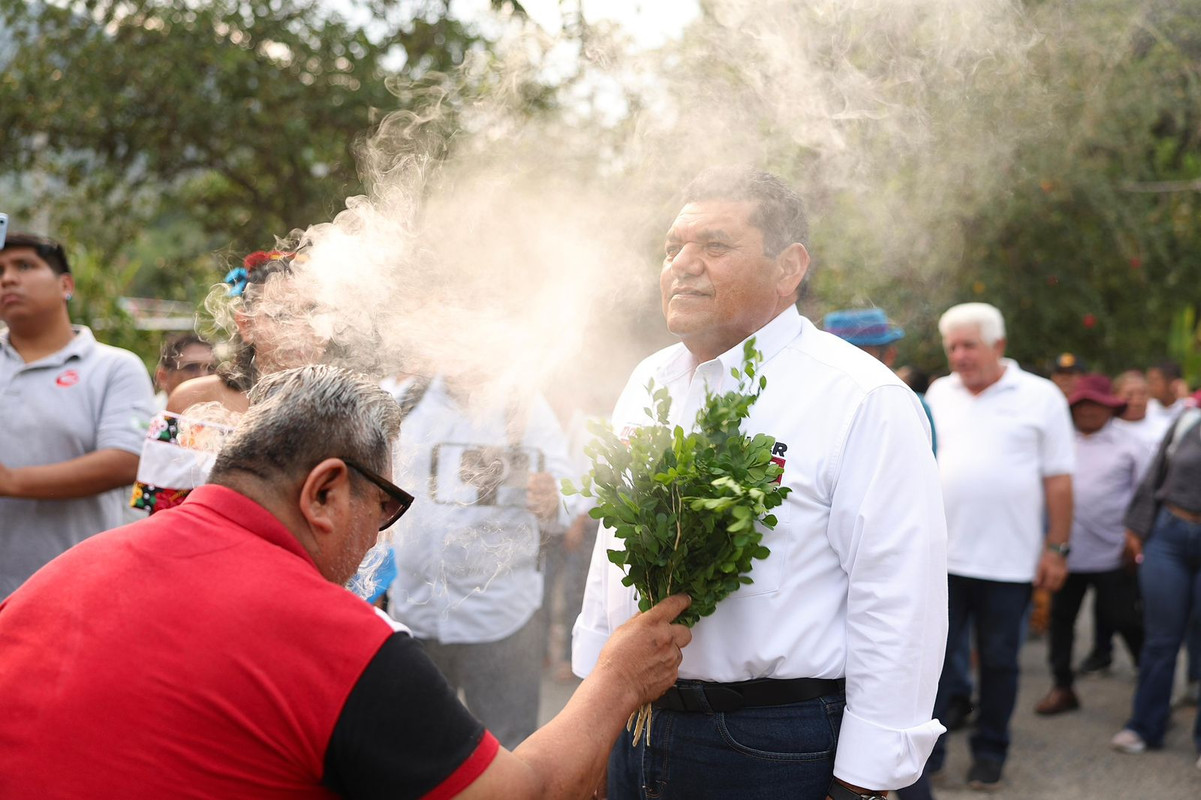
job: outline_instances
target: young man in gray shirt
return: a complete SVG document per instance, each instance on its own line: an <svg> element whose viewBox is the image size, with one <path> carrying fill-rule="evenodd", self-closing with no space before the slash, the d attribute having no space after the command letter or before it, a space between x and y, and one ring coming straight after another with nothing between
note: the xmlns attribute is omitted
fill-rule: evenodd
<svg viewBox="0 0 1201 800"><path fill-rule="evenodd" d="M121 524L129 486L135 478L145 425L153 409L153 390L145 367L134 353L97 343L88 327L72 326L67 307L75 286L63 247L49 238L12 233L0 251L0 319L8 328L0 333L0 390L6 411L0 417L0 598L5 597L48 561L88 536Z"/></svg>

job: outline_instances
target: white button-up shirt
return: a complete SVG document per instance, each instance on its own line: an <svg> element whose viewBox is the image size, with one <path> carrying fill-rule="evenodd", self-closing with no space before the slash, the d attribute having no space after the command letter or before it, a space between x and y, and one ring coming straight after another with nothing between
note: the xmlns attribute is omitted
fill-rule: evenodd
<svg viewBox="0 0 1201 800"><path fill-rule="evenodd" d="M956 373L935 381L924 396L932 412L939 439L938 459L946 508L949 572L958 576L1007 582L1032 582L1044 542L1045 477L1074 473L1074 431L1065 396L1052 382L1024 371L1012 359L1002 359L1005 369L999 380L973 396Z"/></svg>
<svg viewBox="0 0 1201 800"><path fill-rule="evenodd" d="M521 436L513 437L507 415L515 409L493 408L482 413L466 410L447 392L443 378L433 379L416 407L404 419L394 453L394 482L416 496L413 506L391 530L398 575L390 591L390 612L418 636L446 643L488 643L509 637L527 623L542 603L543 579L538 564L540 533L538 520L525 506L525 477L528 472L547 471L559 479L572 475L563 434L547 402L538 395L516 423ZM486 469L490 462L513 474L482 481L472 474L477 465ZM402 398L410 383L388 383L384 387Z"/></svg>
<svg viewBox="0 0 1201 800"><path fill-rule="evenodd" d="M767 386L742 427L746 435L773 435L784 470L781 483L792 490L775 514L780 523L762 539L772 555L752 566L753 583L739 588L695 626L680 669L680 677L727 683L758 678L846 678L846 702L834 773L857 786L894 787L915 781L943 726L930 719L945 647L947 613L944 517L927 418L916 396L876 359L820 330L790 307L755 334ZM708 389L722 393L735 387L730 368L741 366L742 344L699 366L682 344L653 355L637 368L617 404L613 420L616 430L647 424L647 378L668 389L672 399L670 422L690 430ZM622 571L607 560L605 550L621 547L610 531L601 531L593 556L583 608L573 632L573 669L582 676L590 673L608 636L638 610L634 590L621 585Z"/></svg>

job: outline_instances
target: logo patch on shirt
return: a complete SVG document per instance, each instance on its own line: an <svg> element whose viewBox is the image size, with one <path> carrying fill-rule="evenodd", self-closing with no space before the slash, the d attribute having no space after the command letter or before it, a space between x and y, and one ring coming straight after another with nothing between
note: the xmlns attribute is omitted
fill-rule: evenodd
<svg viewBox="0 0 1201 800"><path fill-rule="evenodd" d="M75 370L69 369L60 374L56 379L56 384L60 387L70 387L79 383L80 379L79 373Z"/></svg>
<svg viewBox="0 0 1201 800"><path fill-rule="evenodd" d="M787 444L777 441L773 447L771 461L784 470L786 463L785 455L788 448ZM778 484L782 483L783 472L779 475L775 482Z"/></svg>

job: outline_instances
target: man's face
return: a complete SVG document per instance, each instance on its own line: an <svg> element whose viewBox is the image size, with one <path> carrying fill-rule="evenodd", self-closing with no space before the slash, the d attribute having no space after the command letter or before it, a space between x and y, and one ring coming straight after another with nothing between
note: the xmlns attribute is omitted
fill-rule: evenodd
<svg viewBox="0 0 1201 800"><path fill-rule="evenodd" d="M1102 404L1087 400L1082 400L1071 407L1073 422L1077 430L1085 434L1093 434L1100 430L1114 415L1114 410Z"/></svg>
<svg viewBox="0 0 1201 800"><path fill-rule="evenodd" d="M1171 389L1171 385L1163 371L1157 368L1152 368L1147 370L1146 374L1147 386L1149 395L1157 400L1164 405L1171 405L1175 398Z"/></svg>
<svg viewBox="0 0 1201 800"><path fill-rule="evenodd" d="M964 385L971 392L978 393L999 379L1003 371L1001 360L1006 342L1002 339L991 345L985 344L977 327L973 325L952 329L943 340L943 344L951 370L958 374Z"/></svg>
<svg viewBox="0 0 1201 800"><path fill-rule="evenodd" d="M383 505L389 499L382 490L353 470L349 470L351 485L351 501L347 516L347 523L322 569L323 574L331 581L340 584L345 584L354 576L367 552L379 539L379 530ZM390 471L381 475L391 481Z"/></svg>
<svg viewBox="0 0 1201 800"><path fill-rule="evenodd" d="M1115 389L1115 394L1126 402L1127 406L1120 418L1129 421L1138 421L1145 418L1149 396L1146 380L1137 375L1124 376Z"/></svg>
<svg viewBox="0 0 1201 800"><path fill-rule="evenodd" d="M769 322L790 299L780 294L776 259L765 255L763 234L749 219L755 207L753 203L714 200L688 204L683 208L667 233L663 266L660 278L662 309L668 328L701 360L710 359L733 347Z"/></svg>
<svg viewBox="0 0 1201 800"><path fill-rule="evenodd" d="M74 284L70 274L59 274L30 247L15 247L0 250L0 319L11 325L45 316L63 308L65 295L73 290Z"/></svg>
<svg viewBox="0 0 1201 800"><path fill-rule="evenodd" d="M180 384L187 380L212 373L214 364L212 348L203 344L190 344L184 348L175 364L155 374L161 388L169 395Z"/></svg>

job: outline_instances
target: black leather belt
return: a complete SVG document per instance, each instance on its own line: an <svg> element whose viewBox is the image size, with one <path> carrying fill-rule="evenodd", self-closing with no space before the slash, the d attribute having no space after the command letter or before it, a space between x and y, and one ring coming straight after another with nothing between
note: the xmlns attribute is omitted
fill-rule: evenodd
<svg viewBox="0 0 1201 800"><path fill-rule="evenodd" d="M734 711L744 708L783 705L802 702L845 690L845 679L827 679L800 678L796 679L761 679L732 683L717 683L683 680L668 689L666 693L651 705L657 709L697 713L720 713Z"/></svg>

